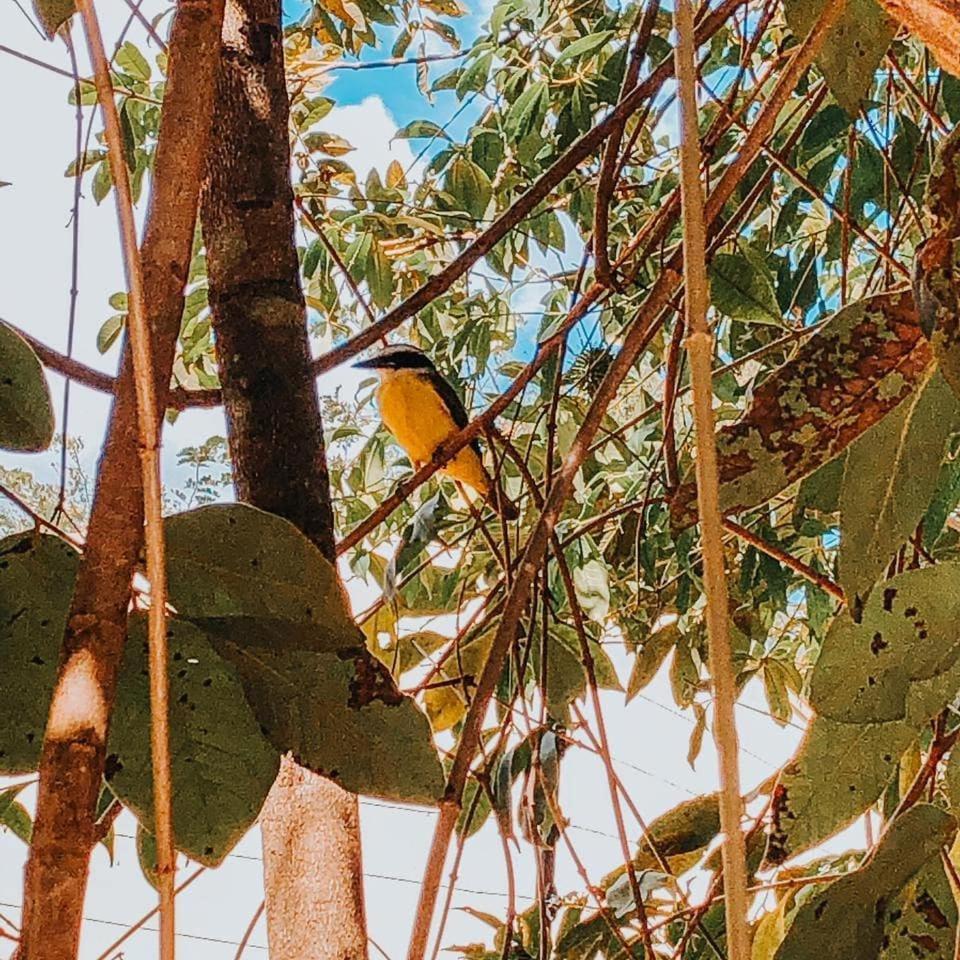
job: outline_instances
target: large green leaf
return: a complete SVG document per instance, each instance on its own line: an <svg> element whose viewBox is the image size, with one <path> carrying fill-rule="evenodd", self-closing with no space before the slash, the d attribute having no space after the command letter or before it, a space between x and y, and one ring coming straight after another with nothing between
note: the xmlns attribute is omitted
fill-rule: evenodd
<svg viewBox="0 0 960 960"><path fill-rule="evenodd" d="M912 808L894 821L875 852L861 868L836 881L806 902L798 911L786 936L775 956L777 960L812 960L816 958L835 957L845 960L876 960L884 945L884 923L899 911L899 904L894 898L921 868L939 855L941 847L950 842L956 831L956 821L948 814L933 805L923 804Z"/></svg>
<svg viewBox="0 0 960 960"><path fill-rule="evenodd" d="M279 517L241 503L211 505L169 517L165 523L167 544L170 601L181 618L195 621L228 620L232 632L243 622L246 640L331 651L357 644L358 630L350 614L334 567L294 525Z"/></svg>
<svg viewBox="0 0 960 960"><path fill-rule="evenodd" d="M848 611L838 615L828 632L811 679L810 703L819 717L845 722L867 723L903 720L907 715L911 685L938 678L951 671L960 658L960 563L944 563L909 571L883 583L865 604L858 623Z"/></svg>
<svg viewBox="0 0 960 960"><path fill-rule="evenodd" d="M175 619L168 622L170 698L170 736L172 763L174 834L177 848L199 862L216 866L253 824L279 769L280 754L264 737L233 667L222 658L202 630L191 623ZM153 792L151 768L149 678L145 615L131 617L108 744L107 777L111 790L134 812L147 829L153 831Z"/></svg>
<svg viewBox="0 0 960 960"><path fill-rule="evenodd" d="M848 450L840 496L841 538L839 553L839 579L850 602L865 598L897 550L916 529L924 515L936 488L947 439L960 424L960 403L940 373L936 371L933 376L878 424L853 443Z"/></svg>
<svg viewBox="0 0 960 960"><path fill-rule="evenodd" d="M811 703L816 713L794 759L785 769L775 791L773 809L774 826L767 852L768 859L776 863L816 845L851 822L878 799L896 771L900 758L935 714L954 698L960 686L960 565L947 563L903 573L873 592L863 608L859 624L848 612L840 615L829 630L811 680Z"/></svg>
<svg viewBox="0 0 960 960"><path fill-rule="evenodd" d="M30 345L12 328L0 321L0 435L0 447L23 452L37 452L46 449L51 443L55 427L55 420L48 385L40 362Z"/></svg>
<svg viewBox="0 0 960 960"><path fill-rule="evenodd" d="M817 57L817 62L834 96L852 118L856 116L862 99L872 87L875 73L892 41L897 29L897 23L884 12L875 0L848 0L838 22L827 37ZM784 5L788 23L795 34L802 38L808 33L823 13L826 0L785 0Z"/></svg>
<svg viewBox="0 0 960 960"><path fill-rule="evenodd" d="M717 254L712 260L710 266L710 285L712 304L722 313L730 317L750 323L782 325L783 317L776 295L773 279L762 258L745 246L742 252Z"/></svg>
<svg viewBox="0 0 960 960"><path fill-rule="evenodd" d="M842 309L786 363L756 387L751 405L739 421L722 429L717 435L722 507L725 513L735 513L763 503L845 451L848 445L912 394L932 363L931 349L922 333L912 295L905 290L874 296ZM696 515L696 486L691 472L675 492L670 504L672 522L682 528L694 522Z"/></svg>
<svg viewBox="0 0 960 960"><path fill-rule="evenodd" d="M231 638L221 637L217 647L236 668L264 733L279 750L291 752L300 764L335 781L350 791L406 801L433 804L439 799L443 782L442 769L432 742L429 724L412 699L400 694L387 668L361 645L353 653L325 654L308 651L284 651L245 644L242 628Z"/></svg>
<svg viewBox="0 0 960 960"><path fill-rule="evenodd" d="M15 534L0 542L0 675L3 691L0 701L0 774L28 773L37 767L52 694L56 680L59 654L80 555L60 538L30 533Z"/></svg>
<svg viewBox="0 0 960 960"><path fill-rule="evenodd" d="M169 518L167 526L171 602L180 617L198 625L212 638L218 652L234 666L263 733L278 751L291 751L302 764L356 792L421 802L435 802L443 780L427 721L413 700L400 694L387 667L367 650L364 636L350 616L334 568L299 530L281 518L242 504L208 506Z"/></svg>

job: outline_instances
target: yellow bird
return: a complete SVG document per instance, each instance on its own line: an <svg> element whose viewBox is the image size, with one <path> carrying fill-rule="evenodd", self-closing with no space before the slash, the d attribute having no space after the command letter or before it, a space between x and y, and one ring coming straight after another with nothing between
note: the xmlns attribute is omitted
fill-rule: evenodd
<svg viewBox="0 0 960 960"><path fill-rule="evenodd" d="M355 363L354 367L376 370L381 382L376 392L378 407L384 424L404 450L416 469L433 459L434 453L443 442L468 424L468 415L457 393L421 350L406 344L390 345L370 358ZM472 488L496 507L496 493L482 462L479 443L474 439L440 470ZM504 501L504 514L510 520L517 516L516 506Z"/></svg>

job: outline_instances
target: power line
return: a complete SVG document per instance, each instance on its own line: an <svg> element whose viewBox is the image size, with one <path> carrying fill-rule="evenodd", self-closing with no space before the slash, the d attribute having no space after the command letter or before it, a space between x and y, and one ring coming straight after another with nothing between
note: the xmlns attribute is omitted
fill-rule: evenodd
<svg viewBox="0 0 960 960"><path fill-rule="evenodd" d="M177 937L186 939L236 947L241 946L238 941L182 932L176 932ZM82 918L84 922L119 928L127 929L132 924L118 921L86 916ZM0 901L0 906L17 910L22 910L22 904L18 904ZM248 943L246 948L264 951L268 949L265 945ZM144 926L139 929L148 932L158 932L158 927Z"/></svg>

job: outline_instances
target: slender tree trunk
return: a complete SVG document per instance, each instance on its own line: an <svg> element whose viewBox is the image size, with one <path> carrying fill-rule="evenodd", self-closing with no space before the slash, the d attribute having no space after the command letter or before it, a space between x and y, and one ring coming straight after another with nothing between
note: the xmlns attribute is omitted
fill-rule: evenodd
<svg viewBox="0 0 960 960"><path fill-rule="evenodd" d="M90 855L95 842L95 812L104 774L107 735L125 638L132 577L143 540L143 491L139 461L136 399L130 350L125 346L104 452L101 457L91 517L60 656L59 669L42 750L36 821L25 875L23 924L18 956L22 960L74 960L77 952ZM141 254L147 316L153 336L157 396L162 407L167 397L190 260L203 162L210 128L214 56L223 14L223 0L181 0L171 29L168 76L150 204Z"/></svg>
<svg viewBox="0 0 960 960"><path fill-rule="evenodd" d="M211 144L203 213L211 301L237 496L242 500L289 519L314 541L329 559L334 560L333 521L319 404L311 368L305 309L295 248L288 125L288 102L284 77L280 0L242 0L232 5L224 26L215 110L216 141ZM357 798L286 759L261 816L269 944L272 960L360 960L367 956Z"/></svg>

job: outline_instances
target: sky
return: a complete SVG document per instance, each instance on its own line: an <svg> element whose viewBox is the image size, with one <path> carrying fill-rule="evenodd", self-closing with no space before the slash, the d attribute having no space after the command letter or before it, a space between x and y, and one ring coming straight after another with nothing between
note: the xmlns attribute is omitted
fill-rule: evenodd
<svg viewBox="0 0 960 960"><path fill-rule="evenodd" d="M0 317L61 350L66 345L70 279L72 181L62 175L73 154L73 108L67 104L69 80L0 51L0 179L12 185L0 189ZM648 822L680 801L717 788L716 763L709 738L694 769L685 760L694 718L674 708L665 669L642 694L625 706L620 692L602 694L616 768ZM390 960L404 956L435 815L431 810L364 799L361 806L366 899L370 935ZM341 72L329 92L340 104L322 124L357 147L350 159L362 179L371 166L383 173L392 158L407 167L415 157L408 142L390 140L398 128L418 116L445 123L457 105L448 93L429 107L417 92L411 67ZM219 870L205 871L178 900L178 948L182 957L216 960L229 959L262 897L259 835L254 828ZM155 894L140 874L133 840L134 822L126 813L119 821L114 863L100 847L93 856L80 960L96 960L129 926L155 905ZM113 198L96 207L87 190L81 209L81 244L76 357L101 370L115 372L119 347L101 356L94 345L98 328L111 313L107 297L124 287ZM570 835L593 879L622 862L602 769L595 757L572 749L565 758L561 778L561 806L572 822ZM491 824L468 842L443 945L489 941L489 929L460 908L467 906L504 916L506 883L499 841ZM755 684L748 687L738 711L743 751L741 766L745 790L767 778L793 752L801 733L799 726L777 727L767 716L762 693ZM0 44L62 68L70 67L63 45L39 38L15 0L0 0ZM176 451L226 431L220 411L193 411L182 414L164 433L164 480L173 486L185 479L176 466ZM78 386L73 390L68 432L83 439L87 472L92 474L105 427L108 404L105 397ZM18 920L25 846L0 828L0 914ZM126 960L148 960L156 955L155 921L150 922L121 947ZM350 369L337 371L318 380L320 393L355 392L361 377ZM0 463L21 465L47 480L56 476L53 453L0 459ZM127 16L124 3L99 3L108 50ZM530 858L526 851L516 859L520 909L528 903L535 887ZM582 890L582 884L566 852L558 855L558 887L561 894ZM863 842L862 827L856 825L829 845L837 851ZM266 934L263 920L254 931L246 956L265 956ZM608 647L624 683L631 666L618 643ZM355 609L362 610L372 600L369 590L353 589ZM53 374L51 386L59 412L63 381ZM10 942L0 939L0 960L11 953ZM628 823L631 844L640 837L636 823ZM195 867L182 864L179 877L185 880ZM477 25L484 12L479 8L468 24ZM134 28L133 39L143 47L144 37Z"/></svg>

